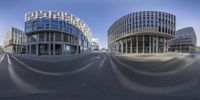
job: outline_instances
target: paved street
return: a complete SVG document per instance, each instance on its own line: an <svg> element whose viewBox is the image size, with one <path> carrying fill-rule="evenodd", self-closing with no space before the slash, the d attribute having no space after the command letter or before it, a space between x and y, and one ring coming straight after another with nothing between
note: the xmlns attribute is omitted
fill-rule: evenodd
<svg viewBox="0 0 200 100"><path fill-rule="evenodd" d="M51 62L47 62L35 60L27 59L10 54L4 53L0 53L0 100L200 100L200 54L190 54L184 55L167 60L147 61L141 61L135 60L130 57L105 53L93 53L75 58L59 61Z"/></svg>

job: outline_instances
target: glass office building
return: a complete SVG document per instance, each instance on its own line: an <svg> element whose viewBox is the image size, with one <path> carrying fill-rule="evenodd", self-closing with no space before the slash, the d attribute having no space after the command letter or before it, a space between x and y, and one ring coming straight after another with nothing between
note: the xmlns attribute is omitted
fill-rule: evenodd
<svg viewBox="0 0 200 100"><path fill-rule="evenodd" d="M93 52L99 51L99 39L95 38L92 38L91 43L91 48Z"/></svg>
<svg viewBox="0 0 200 100"><path fill-rule="evenodd" d="M19 29L14 27L10 27L8 31L8 32L5 33L4 42L4 51L9 53L18 54L24 54L26 51L25 44L26 46L25 35L23 31Z"/></svg>
<svg viewBox="0 0 200 100"><path fill-rule="evenodd" d="M138 54L140 53L145 54L160 53L164 53L168 52L168 40L174 37L175 36L176 24L176 19L175 15L169 13L156 11L141 11L139 12L131 13L122 17L116 21L111 26L108 30L108 48L109 52L114 53L129 53Z"/></svg>
<svg viewBox="0 0 200 100"><path fill-rule="evenodd" d="M34 12L30 12L25 14L25 31L27 38L27 53L29 54L42 55L60 55L77 54L89 52L91 51L90 40L91 42L91 37L92 33L89 27L79 18L71 14L63 12L51 11L36 11Z"/></svg>
<svg viewBox="0 0 200 100"><path fill-rule="evenodd" d="M194 27L187 27L176 31L175 38L171 39L169 43L170 47L170 51L183 52L193 52L195 49L197 45L197 40L195 32L193 28Z"/></svg>

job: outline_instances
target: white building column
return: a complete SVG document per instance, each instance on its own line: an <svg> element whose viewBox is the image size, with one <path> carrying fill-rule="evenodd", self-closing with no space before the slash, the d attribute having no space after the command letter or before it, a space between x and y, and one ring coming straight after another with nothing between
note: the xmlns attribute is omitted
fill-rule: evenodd
<svg viewBox="0 0 200 100"><path fill-rule="evenodd" d="M48 42L49 48L49 52L48 50L50 56L51 54L51 34L53 33L49 32L49 37L48 35L49 40Z"/></svg>
<svg viewBox="0 0 200 100"><path fill-rule="evenodd" d="M64 55L64 51L63 53L64 50L64 48L63 44L62 45L61 43L61 47L62 55ZM63 38L63 33L61 33L61 39L62 43L63 43L64 39Z"/></svg>
<svg viewBox="0 0 200 100"><path fill-rule="evenodd" d="M39 53L39 47L37 46L39 46L37 42L36 47L36 55L40 54Z"/></svg>
<svg viewBox="0 0 200 100"><path fill-rule="evenodd" d="M133 50L132 41L133 38L131 36L130 41L130 52L131 54Z"/></svg>
<svg viewBox="0 0 200 100"><path fill-rule="evenodd" d="M53 55L55 55L55 31L53 34Z"/></svg>
<svg viewBox="0 0 200 100"><path fill-rule="evenodd" d="M151 53L151 35L149 35L149 53Z"/></svg>
<svg viewBox="0 0 200 100"><path fill-rule="evenodd" d="M126 53L128 53L128 39L127 38L125 39L126 43Z"/></svg>
<svg viewBox="0 0 200 100"><path fill-rule="evenodd" d="M32 54L31 51L32 53L31 48L31 43L29 46L29 54Z"/></svg>
<svg viewBox="0 0 200 100"><path fill-rule="evenodd" d="M64 55L64 44L62 42L61 47L61 55ZM76 51L76 53L77 53L77 52Z"/></svg>
<svg viewBox="0 0 200 100"><path fill-rule="evenodd" d="M122 39L121 48L121 52L124 53L124 44Z"/></svg>
<svg viewBox="0 0 200 100"><path fill-rule="evenodd" d="M28 44L26 44L26 53L27 55L29 51L28 50Z"/></svg>
<svg viewBox="0 0 200 100"><path fill-rule="evenodd" d="M45 31L44 36L44 40L46 43L47 39L46 41L47 33Z"/></svg>
<svg viewBox="0 0 200 100"><path fill-rule="evenodd" d="M167 52L166 51L166 38L164 36L164 44L163 53Z"/></svg>
<svg viewBox="0 0 200 100"><path fill-rule="evenodd" d="M158 53L158 35L156 35L156 53Z"/></svg>
<svg viewBox="0 0 200 100"><path fill-rule="evenodd" d="M118 42L116 40L115 45L115 53L118 53Z"/></svg>
<svg viewBox="0 0 200 100"><path fill-rule="evenodd" d="M39 47L37 46L39 46L37 42L36 47L36 55L38 55L39 49ZM37 40L36 40L38 43L39 39L39 34L37 32Z"/></svg>
<svg viewBox="0 0 200 100"><path fill-rule="evenodd" d="M79 54L79 45L77 43L76 48L76 53ZM63 44L63 51L65 47L65 44ZM64 56L66 53L66 51L64 51Z"/></svg>
<svg viewBox="0 0 200 100"><path fill-rule="evenodd" d="M120 48L120 53L122 53L122 41L120 39L120 47L119 50Z"/></svg>
<svg viewBox="0 0 200 100"><path fill-rule="evenodd" d="M138 54L138 36L136 36L136 54Z"/></svg>
<svg viewBox="0 0 200 100"><path fill-rule="evenodd" d="M119 46L120 48L120 43L121 42L117 41L117 53L119 53L119 48L120 50Z"/></svg>
<svg viewBox="0 0 200 100"><path fill-rule="evenodd" d="M143 37L143 55L144 53L145 48L144 47L145 47L144 36L143 34L142 38Z"/></svg>
<svg viewBox="0 0 200 100"><path fill-rule="evenodd" d="M166 52L168 52L168 39L166 37Z"/></svg>
<svg viewBox="0 0 200 100"><path fill-rule="evenodd" d="M152 43L153 50L153 55L155 51L155 36L153 34L152 39L153 43L152 41L153 45Z"/></svg>
<svg viewBox="0 0 200 100"><path fill-rule="evenodd" d="M73 44L73 38L74 37L70 36L70 43Z"/></svg>

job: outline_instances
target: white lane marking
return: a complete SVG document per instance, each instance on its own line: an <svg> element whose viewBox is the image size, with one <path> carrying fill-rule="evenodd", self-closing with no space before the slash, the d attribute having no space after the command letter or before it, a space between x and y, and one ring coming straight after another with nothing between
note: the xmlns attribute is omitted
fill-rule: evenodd
<svg viewBox="0 0 200 100"><path fill-rule="evenodd" d="M99 57L94 57L87 60L90 61L91 61L95 59L99 59L101 57L97 56Z"/></svg>
<svg viewBox="0 0 200 100"><path fill-rule="evenodd" d="M111 58L109 56L109 60L111 64L111 66L117 77L117 78L122 85L128 89L133 90L131 91L135 91L139 93L155 94L167 94L171 93L173 94L175 92L182 92L180 91L185 90L192 87L193 86L198 85L198 81L196 79L190 80L190 81L179 85L167 87L155 87L147 86L139 84L136 82L132 81L125 76L116 66L113 62Z"/></svg>
<svg viewBox="0 0 200 100"><path fill-rule="evenodd" d="M41 90L30 84L29 84L20 78L16 73L13 68L9 55L7 54L8 68L9 75L11 79L17 86L19 88L23 91L27 93L37 93L46 92L42 90Z"/></svg>
<svg viewBox="0 0 200 100"><path fill-rule="evenodd" d="M197 57L194 61L194 59L188 59L183 63L187 63L185 65L181 66L181 67L174 70L169 71L165 72L156 73L154 72L145 71L129 66L129 65L122 62L115 57L113 57L118 63L127 68L136 73L143 74L144 75L159 76L165 76L175 74L183 70L191 65L196 61L198 60Z"/></svg>
<svg viewBox="0 0 200 100"><path fill-rule="evenodd" d="M2 62L5 56L4 52L2 55L1 53L0 62L1 63Z"/></svg>
<svg viewBox="0 0 200 100"><path fill-rule="evenodd" d="M101 59L101 61L98 68L101 69L102 68L105 61L107 57L106 56L105 54L102 61Z"/></svg>
<svg viewBox="0 0 200 100"><path fill-rule="evenodd" d="M95 62L90 63L80 68L70 72L59 72L61 73L57 72L50 72L39 70L29 66L21 61L17 58L14 56L12 56L14 59L26 68L30 70L31 71L35 72L39 74L53 76L69 75L75 74L85 70L94 64Z"/></svg>

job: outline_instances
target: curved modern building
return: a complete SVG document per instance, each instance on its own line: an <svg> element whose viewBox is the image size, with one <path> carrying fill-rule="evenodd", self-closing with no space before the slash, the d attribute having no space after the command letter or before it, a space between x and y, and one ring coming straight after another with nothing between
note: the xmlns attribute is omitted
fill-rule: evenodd
<svg viewBox="0 0 200 100"><path fill-rule="evenodd" d="M71 14L63 12L51 11L36 11L34 12L30 12L25 14L25 33L27 36L27 53L29 54L44 55L60 55L77 54L81 53L90 52L91 50L90 44L91 38L92 33L89 27L79 18Z"/></svg>
<svg viewBox="0 0 200 100"><path fill-rule="evenodd" d="M114 53L146 53L163 53L168 52L168 43L167 41L175 36L176 24L176 16L172 14L164 12L154 11L141 11L139 12L131 13L122 17L115 22L111 26L108 30L108 46L109 52Z"/></svg>
<svg viewBox="0 0 200 100"><path fill-rule="evenodd" d="M175 38L171 39L169 43L170 47L170 51L186 52L190 52L194 51L197 44L197 40L195 32L193 28L194 27L187 27L176 31Z"/></svg>

